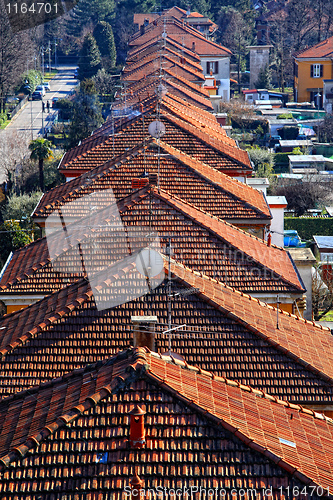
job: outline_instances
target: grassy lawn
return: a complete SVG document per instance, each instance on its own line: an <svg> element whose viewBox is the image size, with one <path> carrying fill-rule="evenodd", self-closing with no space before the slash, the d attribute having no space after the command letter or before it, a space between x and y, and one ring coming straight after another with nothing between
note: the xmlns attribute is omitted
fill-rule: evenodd
<svg viewBox="0 0 333 500"><path fill-rule="evenodd" d="M322 317L320 321L333 321L333 310L332 310L330 311L326 314L326 315Z"/></svg>
<svg viewBox="0 0 333 500"><path fill-rule="evenodd" d="M4 129L10 122L10 120L6 120L1 126L0 124L0 130Z"/></svg>

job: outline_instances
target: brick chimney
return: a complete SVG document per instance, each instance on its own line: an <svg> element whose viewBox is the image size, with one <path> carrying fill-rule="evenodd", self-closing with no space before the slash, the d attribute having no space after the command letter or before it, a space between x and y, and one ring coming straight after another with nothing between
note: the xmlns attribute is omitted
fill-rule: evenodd
<svg viewBox="0 0 333 500"><path fill-rule="evenodd" d="M144 419L144 415L147 413L137 405L129 412L130 418L130 437L129 442L131 448L135 448L137 449L145 447L145 434Z"/></svg>
<svg viewBox="0 0 333 500"><path fill-rule="evenodd" d="M155 325L157 322L157 316L131 316L131 321L134 325L133 338L133 343L134 347L148 347L151 351L155 351Z"/></svg>

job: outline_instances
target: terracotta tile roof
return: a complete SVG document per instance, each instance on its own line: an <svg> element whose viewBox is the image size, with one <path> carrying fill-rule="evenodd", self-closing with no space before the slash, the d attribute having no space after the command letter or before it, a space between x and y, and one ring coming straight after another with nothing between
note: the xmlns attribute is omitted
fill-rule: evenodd
<svg viewBox="0 0 333 500"><path fill-rule="evenodd" d="M186 22L187 19L196 18L200 17L203 18L204 16L197 12L192 12L189 14L185 10L175 6L160 13L148 13L144 14L140 13L134 13L134 23L137 24L144 23L145 19L148 19L150 23L157 20L161 15L162 19L167 19L174 18L174 19ZM210 30L215 30L218 26L214 22L207 18L206 17L206 21L210 26Z"/></svg>
<svg viewBox="0 0 333 500"><path fill-rule="evenodd" d="M305 487L326 497L333 486L331 471L333 466L333 421L320 414L266 395L260 391L171 360L139 348L120 354L106 362L93 365L3 401L0 408L2 426L0 436L1 497L5 500L13 499L12 493L15 486L26 492L37 491L42 495L60 492L70 500L77 498L79 491L106 499L106 494L120 500L134 473L139 474L146 488L181 488L194 486L239 494L247 488L261 492L263 488L270 488L275 499L291 485L298 491ZM146 444L143 449L135 452L127 447L129 436L129 411L138 403L145 411ZM98 452L105 459L99 464Z"/></svg>
<svg viewBox="0 0 333 500"><path fill-rule="evenodd" d="M190 118L190 115L187 115L187 124L185 121L185 112L184 114L177 110L177 114L172 117L168 116L173 122L203 141L207 146L211 146L215 149L218 150L241 164L249 170L251 170L251 166L248 154L247 152L237 147L233 144L233 140L229 140L223 133L207 125L202 124L199 130L198 121Z"/></svg>
<svg viewBox="0 0 333 500"><path fill-rule="evenodd" d="M178 75L192 82L196 82L201 83L205 81L201 66L199 70L195 67L182 63L164 54L162 58L158 58L154 57L151 61L150 58L146 58L141 61L131 70L131 66L122 76L122 80L126 82L132 82L145 78L149 75L159 75L160 71L161 63L160 59L162 59L162 68L164 69L171 68Z"/></svg>
<svg viewBox="0 0 333 500"><path fill-rule="evenodd" d="M216 374L239 380L284 399L311 404L326 404L333 400L333 341L330 330L320 328L311 323L280 311L278 330L276 309L201 274L171 261L171 312L173 326L186 325L186 329L171 338L171 350L183 355L187 362L212 371ZM157 315L158 321L156 328L156 350L161 353L168 349L168 338L162 332L168 328L168 278L163 283L149 294L116 307L98 311L93 297L89 298L87 282L83 279L29 307L0 319L0 328L10 325L10 336L4 330L0 330L3 348L3 358L0 362L1 394L5 396L64 375L72 370L111 356L132 344L132 315ZM117 286L128 286L128 280L137 279L133 269L129 267L105 281L105 294L110 293L112 283ZM102 277L108 276L104 269ZM59 318L59 309L63 315Z"/></svg>
<svg viewBox="0 0 333 500"><path fill-rule="evenodd" d="M184 154L168 145L163 144L162 150L173 158L163 157L160 162L160 187L173 195L178 196L186 202L194 204L205 211L234 223L238 220L266 223L271 219L270 211L263 194L256 190L231 178L220 172ZM34 212L34 218L46 218L55 208L89 193L110 188L114 191L117 200L131 193L131 180L141 176L144 171L158 173L157 145L155 139L147 142L145 146L133 148L114 160L97 167L77 178L51 190L44 195ZM77 216L84 216L78 212Z"/></svg>
<svg viewBox="0 0 333 500"><path fill-rule="evenodd" d="M263 300L266 292L275 293L287 292L299 294L303 291L303 287L286 250L273 246L268 247L266 242L209 215L163 191L151 190L146 187L119 201L118 207L124 227L136 225L142 227L147 226L149 220L152 227L160 236L163 246L173 234L178 236L173 242L173 254L176 260L211 277L215 277L235 288L249 293L254 292L262 294ZM49 260L46 238L42 239L14 252L0 283L0 294L16 294L26 292L38 294L51 292L78 278L78 274L70 274L66 263L75 257L67 251L64 257L63 272L55 272ZM99 255L99 244L94 250L94 258L101 262L100 266L109 267L114 242L103 239L102 255ZM107 210L105 215L96 213L100 224L109 215ZM104 254L106 245L108 249L106 260ZM85 261L88 255L89 248L85 250ZM57 262L57 271L61 267ZM150 209L153 213L149 218ZM81 240L81 247L85 243Z"/></svg>
<svg viewBox="0 0 333 500"><path fill-rule="evenodd" d="M93 295L86 279L82 278L77 283L70 285L32 305L25 308L17 313L16 312L6 315L1 318L1 328L3 330L0 343L0 355L3 356L17 347L21 346L47 327L51 325L83 303Z"/></svg>
<svg viewBox="0 0 333 500"><path fill-rule="evenodd" d="M127 61L123 70L123 74L125 75L134 71L140 68L144 65L152 61L158 61L162 69L165 65L164 62L172 60L178 63L184 67L192 68L191 70L201 74L203 73L203 69L199 61L193 61L192 59L185 56L166 46L164 47L156 47L155 51L148 54L143 54L138 61L132 62Z"/></svg>
<svg viewBox="0 0 333 500"><path fill-rule="evenodd" d="M333 36L322 41L311 47L299 52L295 55L296 59L301 58L331 58L333 51Z"/></svg>
<svg viewBox="0 0 333 500"><path fill-rule="evenodd" d="M192 82L184 81L189 83L187 85L183 84L184 78L179 85L179 78L173 78L167 80L158 76L150 76L146 81L144 80L128 85L126 96L126 107L132 106L139 110L141 104L145 110L145 100L150 98L156 95L156 90L158 85L161 84L166 88L168 95L173 95L185 100L194 106L205 110L212 111L213 107L208 95L204 95L200 92L193 91L193 86L188 85ZM117 95L111 109L121 109L125 108L125 98L123 93L121 98Z"/></svg>
<svg viewBox="0 0 333 500"><path fill-rule="evenodd" d="M156 76L149 76L145 79L141 81L137 81L132 83L129 83L127 87L129 91L131 90L134 92L137 87L141 89L148 85L150 80L154 81L158 81L162 78L163 85L167 85L169 81L177 84L182 86L187 89L189 89L196 94L200 96L204 99L209 99L210 97L208 90L204 87L197 84L191 82L185 78L183 78L171 69L165 68L163 71L164 75L160 79L160 75Z"/></svg>
<svg viewBox="0 0 333 500"><path fill-rule="evenodd" d="M195 159L173 147L161 141L161 147L173 156L178 160L185 163L210 181L222 187L231 194L239 199L240 201L243 200L254 207L258 207L260 211L268 217L270 217L268 206L262 192L252 188L249 189L248 185L232 178L217 170Z"/></svg>
<svg viewBox="0 0 333 500"><path fill-rule="evenodd" d="M152 51L156 51L157 46L160 49L162 45L171 48L180 54L184 54L188 58L193 60L200 64L200 57L195 53L191 50L188 49L181 44L167 37L164 38L160 37L149 41L145 44L141 46L130 49L127 54L126 62L127 64L135 61L141 59L142 56L148 54Z"/></svg>
<svg viewBox="0 0 333 500"><path fill-rule="evenodd" d="M129 42L129 47L141 46L157 37L161 37L162 33L166 32L168 37L185 46L189 49L193 51L193 43L195 43L195 51L199 56L208 55L216 55L230 57L232 53L230 50L206 38L198 31L190 26L174 20L163 22L158 20L157 25L151 24L146 28L146 32L142 35L138 33L133 36Z"/></svg>
<svg viewBox="0 0 333 500"><path fill-rule="evenodd" d="M252 170L247 152L236 147L234 141L227 138L222 130L214 126L214 122L205 121L205 112L199 113L188 106L182 106L173 100L165 98L165 102L162 106L160 119L165 124L166 132L163 141L193 157L208 164L222 172L231 175L241 175L248 174ZM147 137L151 138L148 132L148 124L156 119L155 107L151 111L147 111L144 116L144 127L142 115L122 125L121 130L114 137L110 136L96 146L87 151L86 145L79 146L65 154L59 166L61 172L68 175L72 170L86 171L104 163L123 153L126 148L131 148L143 141ZM103 133L106 134L106 126Z"/></svg>

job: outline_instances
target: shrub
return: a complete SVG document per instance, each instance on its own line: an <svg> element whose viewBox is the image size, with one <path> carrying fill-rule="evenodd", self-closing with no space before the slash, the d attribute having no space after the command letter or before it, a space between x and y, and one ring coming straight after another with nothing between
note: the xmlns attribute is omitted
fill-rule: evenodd
<svg viewBox="0 0 333 500"><path fill-rule="evenodd" d="M4 220L21 220L24 218L29 218L31 214L36 206L43 192L36 191L30 194L25 194L18 196L15 194L8 198L7 202L5 206L2 210L2 215Z"/></svg>

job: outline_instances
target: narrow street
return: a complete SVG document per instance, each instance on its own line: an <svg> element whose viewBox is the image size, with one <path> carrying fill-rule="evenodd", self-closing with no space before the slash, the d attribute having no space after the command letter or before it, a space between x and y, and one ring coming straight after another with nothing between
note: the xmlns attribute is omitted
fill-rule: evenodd
<svg viewBox="0 0 333 500"><path fill-rule="evenodd" d="M45 113L42 113L42 101L29 101L24 107L6 128L4 132L15 130L18 131L31 131L31 138L35 139L37 136L42 134L43 120L45 129L52 123L55 111L52 107L52 100L54 97L63 98L77 85L77 80L73 78L74 67L62 67L54 78L50 82L50 90L46 92L46 94L43 99L45 103L48 101L51 105L50 112L48 114L45 106Z"/></svg>
<svg viewBox="0 0 333 500"><path fill-rule="evenodd" d="M43 100L45 104L45 113L42 112L42 101L28 101L13 119L9 125L5 129L0 131L0 149L2 153L6 155L7 150L13 157L13 151L9 151L12 147L13 139L25 142L27 148L30 141L42 135L42 130L44 125L44 130L48 128L52 123L55 116L56 110L52 108L52 100L54 97L65 98L76 86L78 82L73 77L75 66L64 66L59 68L57 75L50 81L50 90L46 92ZM6 180L6 174L0 164L0 184ZM48 114L46 106L47 100L50 105L50 111ZM16 134L21 134L21 136L16 137Z"/></svg>

